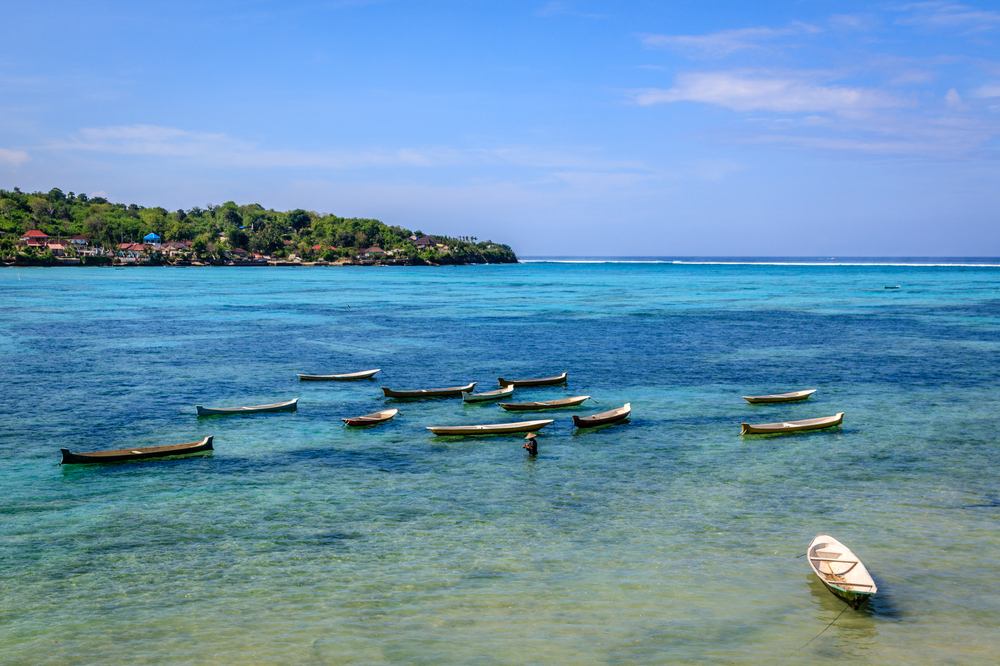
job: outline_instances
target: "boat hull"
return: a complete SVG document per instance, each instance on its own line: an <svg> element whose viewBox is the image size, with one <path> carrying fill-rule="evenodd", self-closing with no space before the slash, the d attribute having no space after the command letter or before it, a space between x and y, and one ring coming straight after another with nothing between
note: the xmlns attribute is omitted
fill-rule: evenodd
<svg viewBox="0 0 1000 666"><path fill-rule="evenodd" d="M629 402L621 408L587 417L573 416L574 425L579 428L591 428L600 426L609 425L629 419L631 414L631 406Z"/></svg>
<svg viewBox="0 0 1000 666"><path fill-rule="evenodd" d="M397 399L431 399L440 398L461 397L464 392L472 392L478 382L473 382L465 386L444 388L440 389L433 389L402 391L395 391L385 387L381 387L385 397Z"/></svg>
<svg viewBox="0 0 1000 666"><path fill-rule="evenodd" d="M541 401L522 403L499 403L499 406L508 411L545 411L579 406L591 396L574 396L576 397L550 401Z"/></svg>
<svg viewBox="0 0 1000 666"><path fill-rule="evenodd" d="M783 434L825 429L838 426L842 424L844 413L842 412L833 416L807 420L755 425L745 423L741 423L741 435L754 434Z"/></svg>
<svg viewBox="0 0 1000 666"><path fill-rule="evenodd" d="M531 387L557 385L566 383L568 373L564 371L561 375L552 377L522 380L507 380L503 378L498 378L500 387L512 386L517 387Z"/></svg>
<svg viewBox="0 0 1000 666"><path fill-rule="evenodd" d="M74 453L65 448L61 448L62 460L60 464L98 464L168 458L190 455L213 451L213 436L209 436L199 442L165 446L80 453Z"/></svg>
<svg viewBox="0 0 1000 666"><path fill-rule="evenodd" d="M362 427L381 424L391 420L398 412L399 410L393 409L353 418L342 418L342 420L347 426L356 427Z"/></svg>
<svg viewBox="0 0 1000 666"><path fill-rule="evenodd" d="M769 404L780 403L797 402L806 400L816 392L816 390L809 390L807 391L800 391L791 393L759 396L742 396L745 400L752 404Z"/></svg>
<svg viewBox="0 0 1000 666"><path fill-rule="evenodd" d="M437 436L479 436L502 435L520 434L537 431L552 423L552 419L539 420L501 424L495 424L464 426L432 426L426 428Z"/></svg>
<svg viewBox="0 0 1000 666"><path fill-rule="evenodd" d="M877 592L877 586L864 564L849 548L829 535L820 535L814 538L807 549L808 563L813 572L831 593L844 601L856 610Z"/></svg>
<svg viewBox="0 0 1000 666"><path fill-rule="evenodd" d="M513 386L502 389L477 394L470 392L463 392L462 395L463 402L467 403L486 402L492 402L512 396L513 392Z"/></svg>
<svg viewBox="0 0 1000 666"><path fill-rule="evenodd" d="M281 412L297 411L297 399L288 402L246 407L226 408L210 408L196 405L196 408L198 416L216 416L242 414Z"/></svg>
<svg viewBox="0 0 1000 666"><path fill-rule="evenodd" d="M381 370L375 369L354 373L334 375L316 375L298 374L297 377L302 381L356 381L371 378Z"/></svg>

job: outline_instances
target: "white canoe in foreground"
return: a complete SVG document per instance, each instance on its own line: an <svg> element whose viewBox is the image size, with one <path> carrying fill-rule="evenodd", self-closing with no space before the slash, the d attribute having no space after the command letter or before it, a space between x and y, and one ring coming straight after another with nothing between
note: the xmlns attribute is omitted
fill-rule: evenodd
<svg viewBox="0 0 1000 666"><path fill-rule="evenodd" d="M476 402L481 402L494 401L506 398L512 396L515 387L512 385L507 387L492 391L479 393L467 392L462 392L463 402L469 403Z"/></svg>
<svg viewBox="0 0 1000 666"><path fill-rule="evenodd" d="M845 601L856 610L871 596L877 592L877 587L865 566L855 554L843 544L829 535L819 535L813 539L808 548L807 555L811 569L832 593Z"/></svg>
<svg viewBox="0 0 1000 666"><path fill-rule="evenodd" d="M380 371L380 368L352 373L329 375L316 375L298 374L299 381L353 381L371 378Z"/></svg>
<svg viewBox="0 0 1000 666"><path fill-rule="evenodd" d="M436 435L441 436L476 436L491 435L514 434L530 432L535 432L552 423L552 419L481 425L453 426L436 426L426 427Z"/></svg>
<svg viewBox="0 0 1000 666"><path fill-rule="evenodd" d="M198 416L244 414L274 412L293 411L297 411L297 398L290 401L264 405L227 408L212 408L196 405L196 408Z"/></svg>
<svg viewBox="0 0 1000 666"><path fill-rule="evenodd" d="M776 434L823 429L841 425L844 415L844 411L832 416L795 421L764 424L754 424L742 423L741 435L752 434Z"/></svg>

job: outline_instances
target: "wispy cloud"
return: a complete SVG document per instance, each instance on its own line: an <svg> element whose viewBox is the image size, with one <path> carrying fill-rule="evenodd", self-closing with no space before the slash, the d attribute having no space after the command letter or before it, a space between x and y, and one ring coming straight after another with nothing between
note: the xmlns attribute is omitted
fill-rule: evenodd
<svg viewBox="0 0 1000 666"><path fill-rule="evenodd" d="M591 13L580 11L571 3L566 1L551 0L537 11L536 15L540 17L547 17L559 15L565 15L596 19L607 18L604 14Z"/></svg>
<svg viewBox="0 0 1000 666"><path fill-rule="evenodd" d="M897 24L919 26L934 28L957 28L969 31L978 31L990 29L1000 25L1000 12L989 10L981 10L968 6L945 1L935 1L906 4L898 7L898 11L909 14L898 19Z"/></svg>
<svg viewBox="0 0 1000 666"><path fill-rule="evenodd" d="M974 92L973 96L977 98L995 98L1000 97L1000 84L995 84L993 85L984 85L980 87Z"/></svg>
<svg viewBox="0 0 1000 666"><path fill-rule="evenodd" d="M454 151L435 149L420 151L412 149L323 152L265 149L253 143L234 138L225 134L200 132L152 125L131 125L99 128L84 128L70 140L53 142L45 147L50 149L99 152L116 154L190 158L206 165L244 167L301 167L342 168L403 165L424 167L456 162L460 158Z"/></svg>
<svg viewBox="0 0 1000 666"><path fill-rule="evenodd" d="M0 163L12 165L16 167L28 159L28 153L24 151L0 148Z"/></svg>
<svg viewBox="0 0 1000 666"><path fill-rule="evenodd" d="M641 36L642 43L649 48L672 48L710 58L721 58L738 51L761 48L761 43L796 34L818 32L820 28L802 23L795 23L786 28L753 27L721 31L704 35L672 35L650 34Z"/></svg>
<svg viewBox="0 0 1000 666"><path fill-rule="evenodd" d="M821 85L802 72L796 76L774 76L741 72L704 72L682 74L677 77L675 87L667 89L645 89L634 93L634 101L642 106L683 101L697 102L721 106L738 111L762 110L783 113L814 113L818 112L855 113L876 109L906 106L910 104L906 99L877 89L854 87Z"/></svg>
<svg viewBox="0 0 1000 666"><path fill-rule="evenodd" d="M600 173L625 179L647 176L654 171L638 160L607 159L599 148L578 147L566 150L525 145L456 148L440 147L323 151L277 150L267 148L220 133L211 133L149 125L131 125L83 129L68 140L51 142L42 148L51 151L87 152L186 160L201 166L228 168L299 168L314 169L407 168L426 169L462 166L487 168L491 165L510 165L553 174L579 172Z"/></svg>

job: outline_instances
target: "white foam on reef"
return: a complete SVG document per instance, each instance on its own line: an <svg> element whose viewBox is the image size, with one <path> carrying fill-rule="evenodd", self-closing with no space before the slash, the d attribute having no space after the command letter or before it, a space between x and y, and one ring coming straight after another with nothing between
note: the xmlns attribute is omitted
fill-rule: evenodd
<svg viewBox="0 0 1000 666"><path fill-rule="evenodd" d="M590 258L529 258L519 258L520 263L598 264L673 264L677 265L770 266L840 266L935 267L1000 268L1000 258L982 260L978 263L962 262L949 262L942 259L933 260L911 261L895 260L873 261L855 260L857 261L801 260L795 261L763 260L690 260L668 259ZM982 263L982 261L991 261L995 263Z"/></svg>

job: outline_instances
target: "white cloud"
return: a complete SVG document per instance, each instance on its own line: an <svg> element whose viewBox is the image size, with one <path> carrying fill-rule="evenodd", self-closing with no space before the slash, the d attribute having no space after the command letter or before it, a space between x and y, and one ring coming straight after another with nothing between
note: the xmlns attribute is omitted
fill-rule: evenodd
<svg viewBox="0 0 1000 666"><path fill-rule="evenodd" d="M818 28L807 24L795 23L791 27L779 29L764 27L728 30L702 35L644 35L641 40L644 45L651 48L672 48L689 51L695 51L704 56L716 58L724 57L736 51L761 48L759 42L771 40L781 37L806 32L819 32Z"/></svg>
<svg viewBox="0 0 1000 666"><path fill-rule="evenodd" d="M945 97L945 101L948 107L957 108L962 106L962 99L958 92L953 88L946 93Z"/></svg>
<svg viewBox="0 0 1000 666"><path fill-rule="evenodd" d="M906 4L900 7L899 11L907 12L911 15L900 19L896 23L936 28L960 28L970 31L988 30L1000 24L1000 12L976 9L968 6L945 1Z"/></svg>
<svg viewBox="0 0 1000 666"><path fill-rule="evenodd" d="M273 150L220 133L197 132L175 128L147 125L133 125L82 129L70 140L50 143L43 148L56 152L85 152L184 160L200 167L263 169L301 168L342 170L404 168L427 169L452 167L487 168L497 164L527 168L569 181L560 174L575 172L600 173L621 180L646 177L655 171L639 160L607 159L600 148L575 147L568 149L549 148L526 145L457 148L439 147L327 151Z"/></svg>
<svg viewBox="0 0 1000 666"><path fill-rule="evenodd" d="M23 162L28 159L28 153L24 151L7 149L0 148L0 163L9 164L13 166L18 166Z"/></svg>
<svg viewBox="0 0 1000 666"><path fill-rule="evenodd" d="M993 98L1000 97L1000 85L985 85L978 88L974 94L974 97L981 98Z"/></svg>
<svg viewBox="0 0 1000 666"><path fill-rule="evenodd" d="M854 113L874 109L907 106L908 101L876 89L820 85L809 80L808 76L791 76L779 77L736 72L709 72L678 75L675 87L668 89L648 89L635 92L634 97L637 104L642 105L687 101L718 105L738 111L766 110L780 113L821 112Z"/></svg>
<svg viewBox="0 0 1000 666"><path fill-rule="evenodd" d="M131 125L83 129L71 140L49 144L49 149L87 151L131 155L189 158L206 165L236 167L335 168L352 168L368 166L439 166L460 161L461 156L447 149L432 149L421 151L409 149L388 150L310 152L295 150L276 150L262 148L253 143L233 138L225 134L208 133L151 125Z"/></svg>

